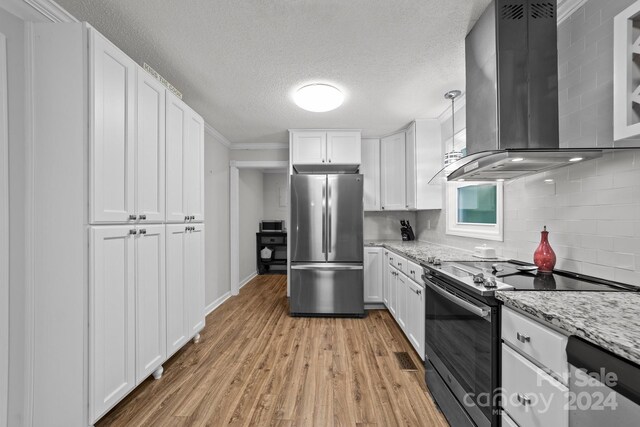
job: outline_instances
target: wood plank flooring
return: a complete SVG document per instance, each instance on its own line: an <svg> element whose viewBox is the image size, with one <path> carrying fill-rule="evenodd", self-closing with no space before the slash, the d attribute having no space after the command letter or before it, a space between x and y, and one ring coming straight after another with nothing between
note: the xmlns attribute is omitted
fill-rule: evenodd
<svg viewBox="0 0 640 427"><path fill-rule="evenodd" d="M149 378L102 419L96 426L221 426L225 425L252 426L448 426L426 391L422 363L387 310L370 311L366 319L292 318L288 316L285 276L259 276L242 289L239 296L230 299L209 316L199 344L190 343L164 364L164 376L158 381ZM418 371L402 371L394 353L400 351L408 352L418 367Z"/></svg>

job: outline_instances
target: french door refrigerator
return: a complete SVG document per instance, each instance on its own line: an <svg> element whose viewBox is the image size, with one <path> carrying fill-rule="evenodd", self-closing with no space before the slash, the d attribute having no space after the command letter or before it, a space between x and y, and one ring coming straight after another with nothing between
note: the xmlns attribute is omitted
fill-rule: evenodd
<svg viewBox="0 0 640 427"><path fill-rule="evenodd" d="M291 271L290 314L296 316L349 316L360 317L364 316L363 276L363 176L358 174L293 174L291 178L291 218L290 237Z"/></svg>

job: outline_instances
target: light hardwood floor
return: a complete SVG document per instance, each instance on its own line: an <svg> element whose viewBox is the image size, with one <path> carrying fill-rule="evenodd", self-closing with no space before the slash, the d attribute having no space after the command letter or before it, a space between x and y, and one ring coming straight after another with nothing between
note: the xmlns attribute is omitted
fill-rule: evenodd
<svg viewBox="0 0 640 427"><path fill-rule="evenodd" d="M199 344L188 344L164 365L165 373L160 380L148 379L103 418L97 425L135 426L139 425L168 426L232 425L337 426L447 426L446 422L426 391L422 363L389 313L382 310L370 311L366 319L289 318L285 276L259 276L242 289L239 296L231 298L209 316ZM402 371L393 352L408 351L417 367L417 371Z"/></svg>

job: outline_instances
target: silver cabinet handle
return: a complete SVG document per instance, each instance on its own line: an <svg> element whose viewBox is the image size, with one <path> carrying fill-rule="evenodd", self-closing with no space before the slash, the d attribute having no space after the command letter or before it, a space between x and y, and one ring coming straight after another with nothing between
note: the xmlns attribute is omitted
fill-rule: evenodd
<svg viewBox="0 0 640 427"><path fill-rule="evenodd" d="M187 221L191 218L189 216L185 216L184 220L185 218L185 221Z"/></svg>
<svg viewBox="0 0 640 427"><path fill-rule="evenodd" d="M427 286L436 293L479 317L484 318L489 317L489 322L491 313L489 309L482 307L480 307L462 298L451 293L437 285L429 281L424 281L425 286Z"/></svg>
<svg viewBox="0 0 640 427"><path fill-rule="evenodd" d="M516 335L519 342L525 343L530 342L530 336L525 335L518 332L517 333Z"/></svg>
<svg viewBox="0 0 640 427"><path fill-rule="evenodd" d="M134 214L130 214L128 217L128 220L136 220L137 218L138 217Z"/></svg>
<svg viewBox="0 0 640 427"><path fill-rule="evenodd" d="M146 214L142 214L137 217L141 220L146 220Z"/></svg>
<svg viewBox="0 0 640 427"><path fill-rule="evenodd" d="M130 235L135 235L137 234L137 230L135 229L130 229L129 232Z"/></svg>
<svg viewBox="0 0 640 427"><path fill-rule="evenodd" d="M145 235L147 233L146 229L140 229L139 232L141 235Z"/></svg>
<svg viewBox="0 0 640 427"><path fill-rule="evenodd" d="M518 402L524 406L530 405L531 403L531 399L527 396L519 393L518 392L517 397Z"/></svg>

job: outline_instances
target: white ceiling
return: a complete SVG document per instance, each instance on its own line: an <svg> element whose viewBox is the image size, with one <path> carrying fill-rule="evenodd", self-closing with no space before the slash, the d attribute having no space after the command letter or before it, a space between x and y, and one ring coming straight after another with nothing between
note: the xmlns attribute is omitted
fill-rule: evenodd
<svg viewBox="0 0 640 427"><path fill-rule="evenodd" d="M490 0L134 0L56 0L76 18L89 22L139 63L147 62L183 93L185 101L200 113L206 121L233 143L278 143L288 141L287 128L362 128L364 136L379 136L399 129L415 118L437 117L449 104L442 95L450 89L464 89L464 37ZM300 109L292 101L293 90L312 82L329 82L347 94L345 102L339 109L326 113L311 113Z"/></svg>

